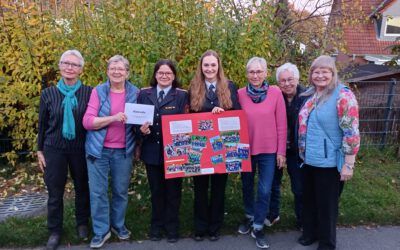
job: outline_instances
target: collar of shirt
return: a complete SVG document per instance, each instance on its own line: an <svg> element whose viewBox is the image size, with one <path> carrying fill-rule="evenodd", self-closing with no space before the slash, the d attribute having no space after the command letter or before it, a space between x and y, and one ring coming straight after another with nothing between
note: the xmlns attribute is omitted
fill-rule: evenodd
<svg viewBox="0 0 400 250"><path fill-rule="evenodd" d="M157 84L157 97L159 97L159 94L162 89L164 92L164 97L166 96L172 87L173 86L171 86L164 88L160 88Z"/></svg>
<svg viewBox="0 0 400 250"><path fill-rule="evenodd" d="M210 86L211 85L215 86L214 87L213 91L215 92L216 90L216 86L217 82L215 81L216 82L211 82L205 81L207 89L208 91Z"/></svg>

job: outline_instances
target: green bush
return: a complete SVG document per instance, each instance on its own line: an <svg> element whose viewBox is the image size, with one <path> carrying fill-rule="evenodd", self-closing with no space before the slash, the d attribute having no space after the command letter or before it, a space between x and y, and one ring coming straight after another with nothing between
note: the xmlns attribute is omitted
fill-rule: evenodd
<svg viewBox="0 0 400 250"><path fill-rule="evenodd" d="M179 1L169 0L157 1L137 0L135 1L100 1L96 4L85 5L78 1L73 2L70 8L58 11L57 15L40 4L33 3L23 4L14 2L6 3L0 2L1 19L0 42L0 135L15 139L13 143L14 151L6 154L9 161L14 164L16 159L15 151L23 150L34 151L37 131L38 107L41 88L57 83L57 65L60 55L65 50L75 48L81 51L86 61L82 78L85 83L93 86L105 80L106 60L117 53L128 58L131 64L131 81L139 86L147 86L155 62L161 58L168 58L177 62L180 77L184 87L188 86L202 53L208 49L214 49L221 54L227 76L241 86L245 85L245 63L252 56L263 56L274 65L286 53L277 34L278 19L274 18L275 6L265 3L258 5L250 3L246 6L238 5L233 1Z"/></svg>

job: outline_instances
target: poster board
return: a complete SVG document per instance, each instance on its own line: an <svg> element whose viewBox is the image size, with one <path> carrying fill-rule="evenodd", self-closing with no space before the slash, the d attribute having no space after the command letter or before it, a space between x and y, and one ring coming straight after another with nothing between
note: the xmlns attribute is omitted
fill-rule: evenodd
<svg viewBox="0 0 400 250"><path fill-rule="evenodd" d="M251 172L251 163L249 141L247 120L244 111L240 110L234 111L226 111L220 114L212 114L211 112L173 115L166 115L162 116L162 126L163 136L165 179L220 173Z"/></svg>

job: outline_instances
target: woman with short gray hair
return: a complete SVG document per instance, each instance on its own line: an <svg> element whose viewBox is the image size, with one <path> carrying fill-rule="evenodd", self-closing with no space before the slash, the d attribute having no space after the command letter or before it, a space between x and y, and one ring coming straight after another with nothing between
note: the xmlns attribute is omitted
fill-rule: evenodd
<svg viewBox="0 0 400 250"><path fill-rule="evenodd" d="M45 249L56 249L60 243L63 227L63 199L65 187L69 171L74 183L75 195L75 215L78 237L85 240L88 236L88 222L90 214L88 180L84 146L85 141L86 131L82 125L82 120L90 95L92 88L88 86L83 85L79 79L80 74L82 73L84 61L80 52L76 50L67 50L62 55L59 61L59 68L61 77L56 86L52 86L42 90L40 98L38 136L38 149L37 154L39 167L44 174L44 178L48 192L47 217L47 225L50 235Z"/></svg>
<svg viewBox="0 0 400 250"><path fill-rule="evenodd" d="M285 103L281 92L279 88L275 86L270 86L266 80L267 74L267 64L265 58L253 57L248 62L246 67L248 83L246 87L239 89L238 94L240 104L246 115L249 126L249 131L250 149L252 161L252 172L242 172L241 176L245 217L242 224L239 226L238 233L245 234L251 233L256 242L256 246L260 248L268 248L269 244L263 231L264 223L268 213L271 190L275 168L277 165L281 168L285 165L286 143L286 114ZM256 198L254 195L254 182L256 173L258 174L257 193Z"/></svg>
<svg viewBox="0 0 400 250"><path fill-rule="evenodd" d="M93 90L83 121L84 127L88 130L85 147L86 147L89 181L91 207L92 223L94 235L90 244L90 248L100 248L111 236L110 230L121 240L129 240L131 232L125 227L125 214L128 202L128 189L130 182L133 152L135 144L135 138L132 124L126 124L127 117L124 113L125 103L136 103L139 90L128 81L129 69L129 61L121 55L117 55L110 58L108 62L107 71L108 80L104 83L99 85ZM110 184L112 195L111 206L108 199L109 175L111 176Z"/></svg>

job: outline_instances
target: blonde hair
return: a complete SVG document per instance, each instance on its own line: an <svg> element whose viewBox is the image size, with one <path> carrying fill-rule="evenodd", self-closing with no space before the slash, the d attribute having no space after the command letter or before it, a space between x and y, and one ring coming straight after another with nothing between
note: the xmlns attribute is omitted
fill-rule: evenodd
<svg viewBox="0 0 400 250"><path fill-rule="evenodd" d="M216 89L216 93L218 97L219 105L223 109L227 110L231 109L233 105L231 98L231 93L229 88L228 81L225 76L219 55L215 51L211 50L207 50L201 57L194 77L191 81L189 88L190 97L190 109L196 112L201 110L205 100L206 92L206 88L205 79L204 75L202 71L202 63L204 58L208 56L214 56L218 61L218 68Z"/></svg>
<svg viewBox="0 0 400 250"><path fill-rule="evenodd" d="M321 94L320 99L319 97L319 102L322 102L329 98L329 96L333 93L334 89L338 86L339 82L337 70L335 63L335 60L331 57L326 55L322 55L315 59L312 64L309 71L308 77L308 81L310 85L310 87L308 90L301 94L301 96L309 96L313 95L316 91L316 89L315 85L312 80L312 75L314 70L318 68L320 68L329 69L332 73L332 80L329 84L324 90Z"/></svg>

